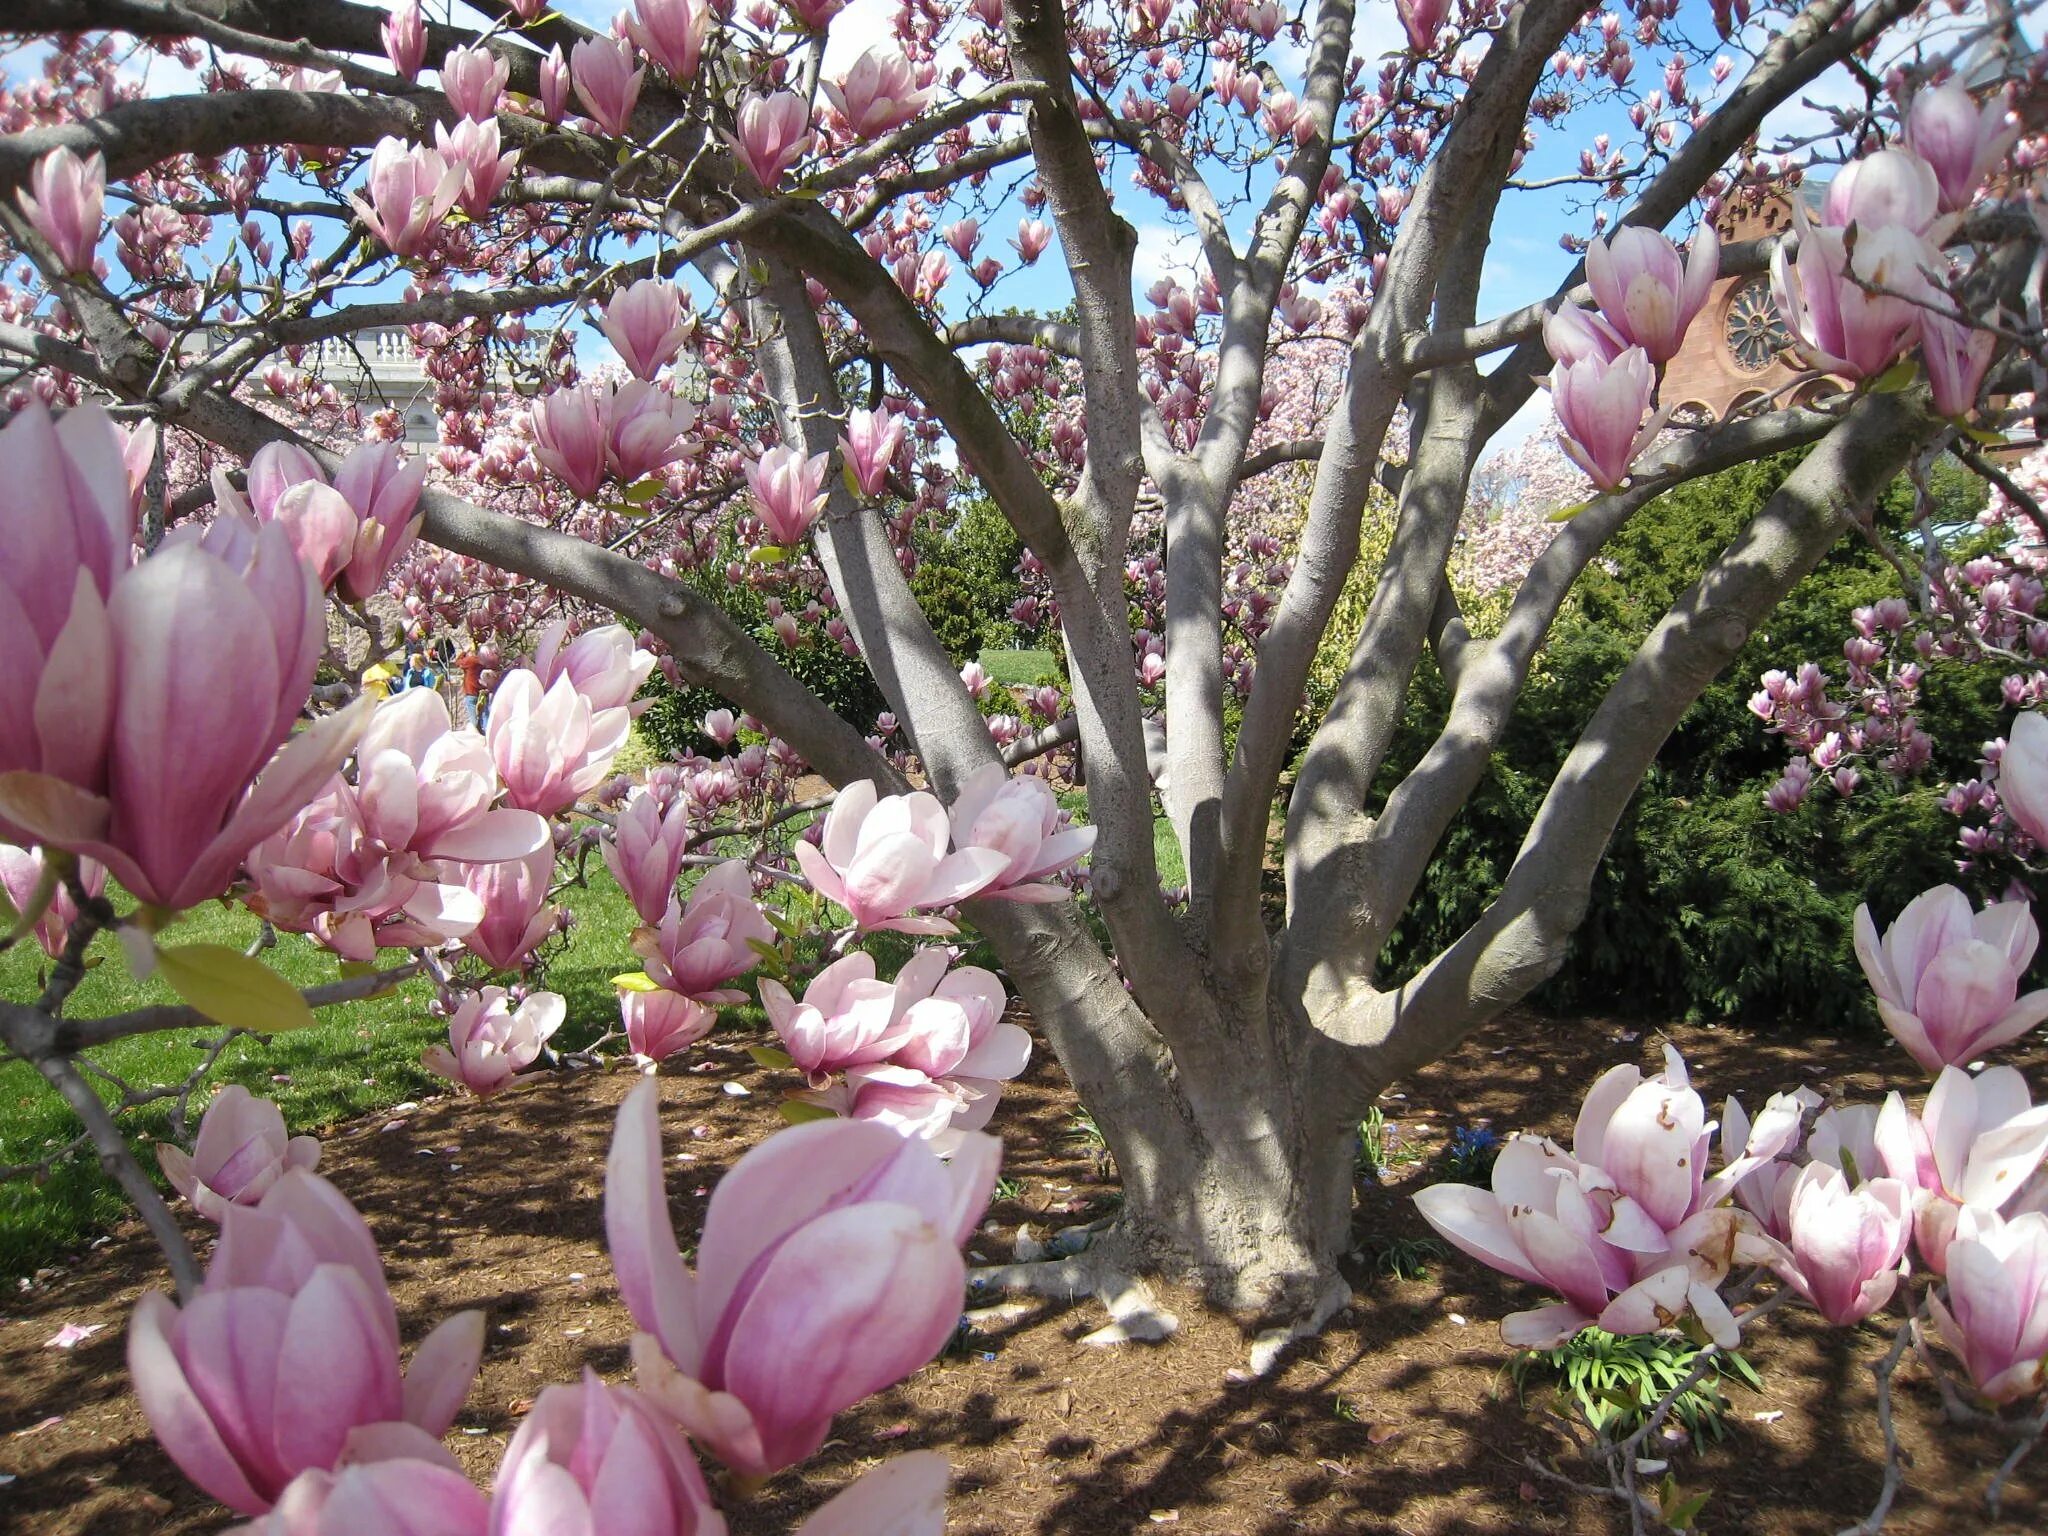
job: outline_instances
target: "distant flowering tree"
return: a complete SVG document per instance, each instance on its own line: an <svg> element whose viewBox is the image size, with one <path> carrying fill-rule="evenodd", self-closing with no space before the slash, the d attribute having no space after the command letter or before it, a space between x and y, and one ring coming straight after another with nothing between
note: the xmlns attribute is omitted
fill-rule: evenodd
<svg viewBox="0 0 2048 1536"><path fill-rule="evenodd" d="M336 1529L393 1500L457 1528L607 1527L627 1504L669 1530L714 1530L681 1430L749 1480L808 1455L834 1412L930 1353L995 1162L980 1129L1028 1042L1001 1014L1014 991L1062 1060L1118 1160L1123 1210L1085 1256L992 1283L1120 1286L1132 1270L1197 1281L1219 1303L1316 1324L1346 1297L1355 1126L1378 1092L1520 999L1560 963L1614 824L1680 715L1792 586L1922 455L2002 428L2043 355L2032 82L2008 16L1827 0L1713 8L1710 39L1664 4L1403 0L1378 19L1341 0L1291 18L1273 4L1073 10L1042 0L901 7L890 39L838 56L834 4L639 0L603 33L524 0L484 0L472 26L338 0L14 0L0 26L42 45L42 74L0 94L1 353L0 808L26 935L71 903L46 992L0 1009L0 1036L66 1096L170 1253L183 1302L149 1301L137 1381L186 1470L270 1529ZM413 958L315 991L313 1005L431 974L450 1030L435 1066L480 1094L504 1088L551 1044L562 1001L491 979L548 955L555 883L601 847L643 920L620 1020L637 1056L669 1055L755 973L795 1069L791 1116L836 1118L762 1147L720 1187L760 1190L745 1219L715 1196L694 1279L665 1240L650 1088L627 1103L608 1196L640 1387L551 1388L484 1506L432 1453L474 1359L457 1328L400 1368L375 1249L339 1194L292 1166L250 1207L200 1173L233 1227L205 1276L74 1057L148 1027L303 1022L309 1002L247 955L176 943L176 913L227 893L360 968L393 949ZM1668 612L1587 717L1498 892L1467 932L1399 976L1379 956L1487 764L1553 621L1602 543L1663 488L1801 445L1806 460ZM1569 1154L1510 1199L1524 1268L1569 1283L1551 1322L1735 1324L1717 1288L1757 1244L1698 1165L1703 1124L1676 1063L1659 1080L1614 1079ZM945 652L915 596L917 555L970 493L995 506L1023 544L1020 627L1057 626L1069 687L1011 697ZM1583 491L1515 581L1498 634L1472 636L1451 574L1475 471L1543 378ZM1672 422L1662 374L1720 278L1768 271L1805 380L1797 396L1714 425ZM1493 235L1544 179L1595 204L1548 299L1499 317L1478 312ZM477 730L424 689L375 704L324 619L388 652L402 638L459 628L492 684ZM618 779L638 687L655 670L727 701L702 724L720 750ZM423 371L436 442L415 457L398 411L347 405L327 373L353 348L401 335ZM61 1016L94 935L109 930L191 1006L82 1022ZM1891 981L1936 1056L2012 1025L1893 958ZM1302 702L1359 556L1367 506L1391 507L1392 534L1333 681ZM1713 216L1814 173L1833 180L1785 237L1722 248ZM1443 731L1396 785L1380 774L1425 649L1451 688ZM847 1493L837 1529L939 1518L928 1463ZM2028 1239L1977 1229L1947 1312L1965 1338ZM1835 131L1739 159L1831 72L1859 86ZM888 715L849 720L798 679L832 650L870 670ZM1004 980L927 945L882 980L867 935L951 938L967 923L996 950ZM1829 1316L1875 1304L1891 1228L1854 1286L1792 1266ZM1086 763L1086 827L1067 826L1044 760L1078 748ZM1188 263L1141 286L1139 224L1185 238ZM192 89L145 95L123 62L155 51L186 66ZM1814 1175L1787 1208L1863 1216L1862 1191ZM1188 870L1179 905L1159 885L1158 809ZM1788 1110L1749 1129L1752 1172L1789 1139ZM197 1390L233 1333L235 1402ZM1984 1389L2007 1393L2016 1362L1980 1348ZM1279 907L1265 892L1286 772ZM1638 1262L1594 1244L1619 1211ZM352 1363L300 1368L299 1338ZM1959 617L2003 606L1942 586Z"/></svg>

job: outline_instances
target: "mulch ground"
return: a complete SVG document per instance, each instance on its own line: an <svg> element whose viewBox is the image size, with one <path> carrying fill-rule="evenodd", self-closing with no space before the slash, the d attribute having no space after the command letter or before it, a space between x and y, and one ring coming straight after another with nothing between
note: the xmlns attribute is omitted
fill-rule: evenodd
<svg viewBox="0 0 2048 1536"><path fill-rule="evenodd" d="M1455 1254L1432 1261L1427 1278L1399 1281L1376 1271L1388 1239L1426 1236L1408 1201L1461 1123L1568 1135L1580 1096L1600 1069L1635 1053L1654 1066L1658 1034L1517 1013L1488 1029L1387 1100L1396 1151L1388 1182L1361 1189L1355 1304L1266 1380L1244 1380L1247 1339L1236 1324L1171 1295L1184 1327L1167 1345L1084 1346L1079 1339L1105 1320L1099 1305L1032 1303L894 1389L842 1416L829 1447L807 1468L779 1477L733 1519L737 1536L780 1531L879 1458L918 1447L945 1451L956 1470L949 1529L956 1536L1093 1536L1165 1526L1209 1534L1625 1531L1616 1508L1531 1475L1524 1458L1557 1456L1562 1439L1543 1422L1541 1390L1519 1401L1494 1325L1536 1297ZM485 1105L448 1098L336 1130L321 1164L379 1235L409 1344L455 1308L486 1308L490 1340L481 1376L449 1443L483 1482L536 1391L588 1367L622 1379L630 1329L603 1250L600 1181L613 1108L635 1079L626 1071L546 1076ZM0 1527L19 1533L192 1536L230 1523L156 1449L124 1384L122 1331L136 1295L162 1282L162 1264L134 1224L0 1302ZM1783 1312L1760 1328L1748 1351L1768 1391L1734 1390L1726 1440L1677 1459L1684 1485L1715 1490L1697 1529L1782 1535L1835 1531L1865 1514L1880 1483L1869 1370L1884 1336L1827 1330ZM997 1118L1017 1194L994 1207L976 1249L982 1259L1006 1260L1020 1222L1043 1231L1108 1211L1114 1176L1075 1132L1075 1102L1056 1066L1043 1054ZM693 1231L720 1170L772 1127L785 1076L759 1070L729 1035L663 1073L665 1126L679 1230ZM1910 1367L1900 1375L1902 1433L1918 1460L1889 1530L1924 1534L2048 1529L2048 1452L2014 1479L2001 1523L1986 1520L1978 1496L2003 1447L1942 1422L1931 1384ZM1801 1080L1842 1098L1871 1099L1906 1063L1896 1049L1875 1040L1777 1042L1733 1029L1672 1029L1708 1094L1738 1091L1750 1105ZM64 1324L105 1326L70 1352L44 1346Z"/></svg>

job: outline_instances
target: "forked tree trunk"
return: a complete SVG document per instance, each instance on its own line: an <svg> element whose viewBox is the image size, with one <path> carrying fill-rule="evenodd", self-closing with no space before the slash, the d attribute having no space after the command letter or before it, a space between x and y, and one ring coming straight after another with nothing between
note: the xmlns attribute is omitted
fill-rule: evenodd
<svg viewBox="0 0 2048 1536"><path fill-rule="evenodd" d="M1227 1020L1218 1038L1166 1050L1177 1020L1148 1021L1120 984L1075 991L1005 955L1019 988L1109 1145L1124 1200L1117 1219L1091 1248L1106 1277L1120 1272L1196 1286L1210 1303L1241 1315L1292 1322L1321 1313L1342 1282L1338 1266L1350 1243L1360 1096L1371 1099L1354 1074L1329 1069L1314 1030L1279 1027L1266 1012ZM1186 995L1187 1012L1218 1016L1217 1000L1195 976ZM1070 951L1063 958L1078 966L1087 962Z"/></svg>

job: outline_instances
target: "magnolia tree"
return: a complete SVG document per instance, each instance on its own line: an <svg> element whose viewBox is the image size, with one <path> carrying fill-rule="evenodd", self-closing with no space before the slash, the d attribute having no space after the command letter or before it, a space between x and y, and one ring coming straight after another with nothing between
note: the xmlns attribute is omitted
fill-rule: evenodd
<svg viewBox="0 0 2048 1536"><path fill-rule="evenodd" d="M83 941L111 925L204 1008L243 968L150 940L165 914L230 889L353 961L401 948L448 986L445 1072L486 1092L539 1057L559 1007L463 986L442 945L501 969L545 941L554 851L576 858L590 808L648 928L621 1013L640 1055L688 1041L751 959L814 1109L964 1137L1023 1048L995 1028L1004 990L922 953L887 983L849 943L875 928L937 935L962 902L1114 1149L1125 1200L1115 1226L1043 1280L1072 1287L1139 1270L1198 1281L1218 1302L1300 1320L1342 1298L1356 1123L1384 1085L1448 1050L1559 965L1614 823L1676 720L1776 603L1918 455L2000 425L2042 358L2027 77L2016 16L1890 1L1595 9L1567 1L1213 6L902 5L874 41L839 4L641 0L603 33L526 0L478 0L443 17L329 0L14 0L3 25L38 43L41 77L9 86L0 161L11 445L77 515L20 502L0 583L10 656L0 818L44 859L27 905L54 938L56 890L75 907L48 996L7 1012L8 1041L98 1123L76 1051L151 1023L59 1020ZM1807 449L1780 492L1678 599L1585 722L1497 895L1467 932L1401 976L1376 960L1485 766L1554 616L1604 540L1663 489L1759 454ZM992 724L912 595L916 540L970 491L997 507L1025 548L1020 622L1057 624L1071 686ZM462 623L502 677L480 735L426 694L326 713L283 748L323 647L297 568L346 605L382 589L408 618ZM1566 450L1591 487L1519 578L1497 636L1470 636L1447 577L1474 468L1547 376ZM1768 270L1806 381L1719 424L1671 423L1659 383L1720 278ZM741 750L660 769L624 803L592 807L627 725L635 638L667 675L730 701L704 732ZM1547 299L1482 317L1491 233L1561 188L1583 202ZM421 362L439 429L428 463L399 452L400 413L348 404L333 377L395 327ZM1379 774L1425 648L1452 689L1442 734L1391 791ZM1031 765L1077 748L1085 762L1093 926L1056 880L1084 851ZM850 721L797 678L812 647L861 658L890 715ZM751 901L761 881L803 887L780 921L832 930L833 963L800 978ZM1369 502L1393 495L1395 528L1361 621L1332 634ZM1788 236L1722 245L1712 219L1735 201L1785 193L1797 217ZM751 865L675 898L676 869L738 838ZM1196 269L1149 283L1140 228L1185 235ZM1188 870L1183 905L1159 888L1156 804ZM843 791L793 846L803 768ZM1346 658L1326 708L1302 717L1310 668L1332 646ZM767 625L750 632L711 595L721 582L759 597ZM92 891L96 862L142 907L126 914ZM88 401L130 426L117 450ZM1838 83L1853 106L1801 107Z"/></svg>

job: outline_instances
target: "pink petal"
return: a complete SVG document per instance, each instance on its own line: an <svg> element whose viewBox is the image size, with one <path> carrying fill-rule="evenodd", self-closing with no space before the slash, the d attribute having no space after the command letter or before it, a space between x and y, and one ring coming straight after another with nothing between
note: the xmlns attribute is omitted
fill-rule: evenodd
<svg viewBox="0 0 2048 1536"><path fill-rule="evenodd" d="M682 1261L666 1199L659 1125L659 1091L652 1079L636 1087L621 1105L607 1163L605 1218L608 1245L622 1298L635 1321L653 1333L675 1363L693 1371L703 1346L695 1311L695 1283Z"/></svg>

